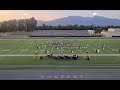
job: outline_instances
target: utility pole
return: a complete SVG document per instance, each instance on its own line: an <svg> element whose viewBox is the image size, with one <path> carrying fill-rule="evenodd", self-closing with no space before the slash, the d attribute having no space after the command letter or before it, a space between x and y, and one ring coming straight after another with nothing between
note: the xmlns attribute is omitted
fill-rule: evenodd
<svg viewBox="0 0 120 90"><path fill-rule="evenodd" d="M26 18L28 14L26 13L24 13L25 19L25 31L27 31L27 18Z"/></svg>
<svg viewBox="0 0 120 90"><path fill-rule="evenodd" d="M93 25L92 23L93 27L93 32L94 30L94 24L95 26L94 21L94 17L98 14L96 13L91 14L93 15Z"/></svg>

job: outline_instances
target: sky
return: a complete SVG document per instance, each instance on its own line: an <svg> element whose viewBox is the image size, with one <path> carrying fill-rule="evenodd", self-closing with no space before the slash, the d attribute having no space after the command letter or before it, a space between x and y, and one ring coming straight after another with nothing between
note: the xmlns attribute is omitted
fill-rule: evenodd
<svg viewBox="0 0 120 90"><path fill-rule="evenodd" d="M22 19L34 17L38 20L48 21L51 20L55 19L60 18L71 16L79 16L88 17L92 17L96 15L107 17L109 18L120 19L120 10L0 10L0 21L3 21L13 19Z"/></svg>

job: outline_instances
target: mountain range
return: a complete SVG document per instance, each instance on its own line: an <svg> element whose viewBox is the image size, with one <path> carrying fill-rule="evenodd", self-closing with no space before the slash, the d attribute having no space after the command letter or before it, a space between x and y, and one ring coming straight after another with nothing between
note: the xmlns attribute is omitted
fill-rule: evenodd
<svg viewBox="0 0 120 90"><path fill-rule="evenodd" d="M83 25L94 25L99 26L97 25L101 26L105 26L109 25L120 26L120 19L114 19L101 16L88 17L74 16L67 16L69 17L60 18L48 21L44 21L38 20L37 22L37 26L39 26L43 24L50 25L55 25L53 26L58 25L76 25L74 24Z"/></svg>

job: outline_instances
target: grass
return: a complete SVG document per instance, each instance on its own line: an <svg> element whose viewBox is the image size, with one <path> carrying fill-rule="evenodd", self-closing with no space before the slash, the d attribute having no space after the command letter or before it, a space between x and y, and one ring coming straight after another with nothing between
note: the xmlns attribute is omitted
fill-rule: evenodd
<svg viewBox="0 0 120 90"><path fill-rule="evenodd" d="M46 50L50 51L49 52L49 53L58 54L71 54L71 52L69 51L73 50L75 54L85 54L87 50L90 54L95 54L95 50L98 49L100 50L100 54L120 54L118 51L112 51L116 49L116 50L120 49L120 39L110 39L90 38L92 39L86 38L87 39L81 38L83 39L77 38L49 38L51 39L45 38L46 39L41 38L43 39L0 39L0 55L30 55L34 54L37 49L39 55L40 54L46 54L45 51ZM38 59L33 60L33 57L29 56L10 56L12 57L4 56L0 56L0 65L71 65L88 64L120 64L120 56L93 56L90 61L84 60L85 59L81 56L79 59L75 60L61 60L49 59L45 57L41 60L36 60ZM75 48L62 48L56 49L55 47L51 46L49 46L49 42L56 42L54 41L65 42L69 42L75 44L81 45L83 47L87 45L85 44L89 44L89 46L87 49L81 48L83 49ZM36 48L36 44L40 44L43 43L46 45L39 45L40 49L38 49ZM102 45L105 44L105 48L106 49L102 50Z"/></svg>
<svg viewBox="0 0 120 90"><path fill-rule="evenodd" d="M83 54L87 51L89 51L89 53L94 54L95 54L95 50L98 49L99 49L101 54L119 54L119 52L112 51L112 49L120 49L120 40L118 39L97 39L93 38L95 39L1 39L0 42L0 54L27 54L27 55L30 54L34 54L36 50L37 50L39 54L46 54L45 51L46 50L47 50L51 53L59 54L63 53L61 54L68 54L72 53L69 51L73 50L75 52L73 53L79 54ZM75 48L62 48L56 49L55 47L51 46L49 46L49 42L51 41L53 42L57 41L62 42L69 42L71 43L80 45L82 47L86 47L86 44L89 44L89 47L87 49L81 48L83 49ZM36 44L40 44L43 43L46 45L39 45L40 49L38 49L36 48ZM104 44L106 45L105 50L102 50L102 45Z"/></svg>
<svg viewBox="0 0 120 90"><path fill-rule="evenodd" d="M90 61L86 60L85 60L83 59L85 58L81 57L76 60L63 60L49 59L47 57L43 57L43 58L42 60L36 59L33 60L33 58L29 56L24 56L26 57L2 57L4 58L0 60L0 65L72 65L87 64L120 64L120 56L97 56L91 57L91 60Z"/></svg>

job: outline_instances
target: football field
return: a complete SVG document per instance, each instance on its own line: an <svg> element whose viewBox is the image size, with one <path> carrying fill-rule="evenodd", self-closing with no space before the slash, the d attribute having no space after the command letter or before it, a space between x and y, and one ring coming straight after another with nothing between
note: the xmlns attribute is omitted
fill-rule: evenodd
<svg viewBox="0 0 120 90"><path fill-rule="evenodd" d="M7 65L5 64L14 65L36 65L43 64L41 65L56 64L82 64L80 63L89 64L120 64L120 39L103 39L89 38L84 39L78 38L70 38L72 39L66 38L51 38L53 39L46 38L48 39L0 39L0 64ZM43 59L36 62L33 59L34 54L35 56L35 51L37 51L38 55L41 56L45 56L49 54L78 54L80 57L76 60L56 60L50 59L46 57L43 57ZM91 61L84 60L84 54L86 54L87 50L91 56ZM96 50L99 50L99 53L96 53Z"/></svg>
<svg viewBox="0 0 120 90"><path fill-rule="evenodd" d="M48 53L57 54L69 54L73 53L70 51L72 50L74 54L85 54L87 50L90 54L96 54L96 49L99 49L100 51L99 55L100 54L120 54L119 50L120 48L120 39L0 39L0 55L30 55L34 54L37 49L39 55L40 54L50 54ZM103 50L102 48L103 44L105 45ZM51 45L51 43L53 44L55 45ZM38 46L39 48L36 47ZM47 50L48 52L45 51ZM62 46L59 46L60 45Z"/></svg>

